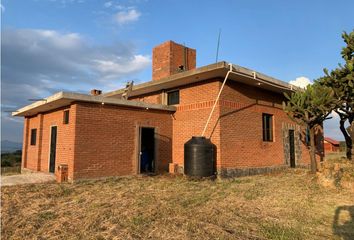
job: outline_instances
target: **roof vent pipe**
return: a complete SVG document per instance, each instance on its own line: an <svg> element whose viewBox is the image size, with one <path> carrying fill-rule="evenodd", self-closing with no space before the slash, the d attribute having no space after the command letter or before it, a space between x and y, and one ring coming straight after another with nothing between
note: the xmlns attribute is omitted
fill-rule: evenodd
<svg viewBox="0 0 354 240"><path fill-rule="evenodd" d="M93 88L90 92L91 95L96 96L101 95L102 94L102 90L94 89Z"/></svg>
<svg viewBox="0 0 354 240"><path fill-rule="evenodd" d="M252 74L254 79L256 79L257 76L255 71L253 71Z"/></svg>
<svg viewBox="0 0 354 240"><path fill-rule="evenodd" d="M217 97L210 113L207 121L201 136L205 136L205 134L206 130L211 118L216 106L218 102L222 91L224 87L230 73L233 72L233 66L230 62L229 65L229 70L226 75L224 80L220 89Z"/></svg>

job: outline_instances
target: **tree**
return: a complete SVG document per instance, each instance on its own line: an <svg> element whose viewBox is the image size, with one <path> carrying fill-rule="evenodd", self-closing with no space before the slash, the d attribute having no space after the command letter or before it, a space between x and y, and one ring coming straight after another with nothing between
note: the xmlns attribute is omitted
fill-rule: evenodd
<svg viewBox="0 0 354 240"><path fill-rule="evenodd" d="M292 120L301 125L305 125L309 129L310 137L310 146L311 172L314 173L317 171L317 164L315 154L315 133L316 127L321 126L324 120L328 119L328 116L333 108L333 104L334 100L333 96L333 92L331 88L321 85L315 82L313 85L308 85L306 89L302 89L295 92L290 95L285 93L285 97L289 100L283 103L283 108L284 110Z"/></svg>
<svg viewBox="0 0 354 240"><path fill-rule="evenodd" d="M352 159L354 152L354 83L354 29L349 35L345 32L341 35L346 45L341 52L342 57L346 63L343 65L339 65L339 67L333 70L329 73L327 69L324 69L325 74L326 75L318 80L320 84L328 87L332 88L334 92L334 96L336 100L336 104L333 110L339 115L340 119L339 123L341 131L345 139L347 152L346 153L348 159ZM345 129L345 124L348 120L350 127Z"/></svg>

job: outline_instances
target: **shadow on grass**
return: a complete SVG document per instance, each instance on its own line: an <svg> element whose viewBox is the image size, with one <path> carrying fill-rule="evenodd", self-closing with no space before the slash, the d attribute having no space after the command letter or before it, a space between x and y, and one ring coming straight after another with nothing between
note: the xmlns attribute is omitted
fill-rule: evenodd
<svg viewBox="0 0 354 240"><path fill-rule="evenodd" d="M333 223L333 233L338 236L342 238L340 239L347 240L353 240L354 238L354 205L352 206L341 206L336 209L334 218Z"/></svg>

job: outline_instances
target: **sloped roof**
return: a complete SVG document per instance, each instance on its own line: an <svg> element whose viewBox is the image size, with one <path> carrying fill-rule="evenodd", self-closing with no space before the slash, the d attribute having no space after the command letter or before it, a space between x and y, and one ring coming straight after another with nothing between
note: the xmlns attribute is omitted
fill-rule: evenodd
<svg viewBox="0 0 354 240"><path fill-rule="evenodd" d="M327 137L325 137L324 140L334 145L339 145L340 143L340 142L331 138Z"/></svg>

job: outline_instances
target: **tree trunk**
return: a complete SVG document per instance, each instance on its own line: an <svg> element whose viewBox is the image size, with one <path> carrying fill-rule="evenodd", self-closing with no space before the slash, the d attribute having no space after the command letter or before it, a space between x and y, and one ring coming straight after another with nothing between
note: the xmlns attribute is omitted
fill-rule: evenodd
<svg viewBox="0 0 354 240"><path fill-rule="evenodd" d="M350 160L352 160L352 153L353 145L352 147L353 141L352 143L352 138L348 133L344 125L345 125L345 123L346 119L341 119L340 122L340 129L345 139L346 145L346 157ZM350 134L353 136L353 133ZM353 130L353 125L352 128Z"/></svg>
<svg viewBox="0 0 354 240"><path fill-rule="evenodd" d="M315 127L311 127L310 130L310 152L311 168L311 173L316 173L317 169L317 165L315 153L316 146L315 145Z"/></svg>
<svg viewBox="0 0 354 240"><path fill-rule="evenodd" d="M352 157L347 159L352 160L353 160L354 150L354 121L351 122L350 131L351 138L352 144L350 157Z"/></svg>

